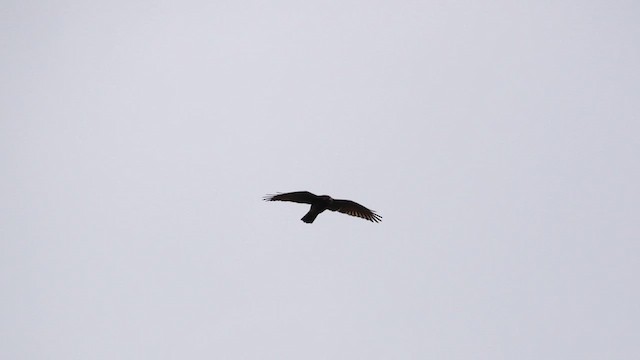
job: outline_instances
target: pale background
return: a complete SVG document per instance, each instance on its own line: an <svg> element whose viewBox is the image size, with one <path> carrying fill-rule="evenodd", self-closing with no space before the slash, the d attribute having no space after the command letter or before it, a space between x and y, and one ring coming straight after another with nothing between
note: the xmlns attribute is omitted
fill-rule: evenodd
<svg viewBox="0 0 640 360"><path fill-rule="evenodd" d="M640 4L635 1L2 1L0 11L0 359L640 359L640 161ZM309 207L298 204L261 202L264 194L300 190L355 200L383 215L380 225L327 211L310 226L299 221Z"/></svg>

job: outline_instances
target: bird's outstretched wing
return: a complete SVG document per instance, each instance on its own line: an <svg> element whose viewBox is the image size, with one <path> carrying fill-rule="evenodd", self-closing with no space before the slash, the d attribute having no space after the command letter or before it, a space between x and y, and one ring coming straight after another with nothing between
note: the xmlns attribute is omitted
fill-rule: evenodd
<svg viewBox="0 0 640 360"><path fill-rule="evenodd" d="M311 204L318 198L315 194L305 191L300 191L296 192L284 193L280 193L273 195L268 195L263 198L266 201L288 201L292 202L301 203Z"/></svg>
<svg viewBox="0 0 640 360"><path fill-rule="evenodd" d="M336 211L353 216L365 219L376 223L381 221L382 217L371 210L355 202L348 200L344 200L334 199L332 203L328 208L329 210Z"/></svg>

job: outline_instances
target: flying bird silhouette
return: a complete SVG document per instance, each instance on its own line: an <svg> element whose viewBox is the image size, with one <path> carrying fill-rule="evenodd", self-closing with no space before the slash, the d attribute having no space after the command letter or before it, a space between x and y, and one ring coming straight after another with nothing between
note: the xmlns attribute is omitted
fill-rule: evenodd
<svg viewBox="0 0 640 360"><path fill-rule="evenodd" d="M371 210L353 201L348 200L334 199L326 195L319 196L306 191L297 191L299 192L279 193L275 195L267 195L262 199L266 201L288 201L292 202L310 204L311 208L301 220L306 223L312 223L320 213L326 210L336 211L353 216L368 220L377 223L381 221L382 217Z"/></svg>

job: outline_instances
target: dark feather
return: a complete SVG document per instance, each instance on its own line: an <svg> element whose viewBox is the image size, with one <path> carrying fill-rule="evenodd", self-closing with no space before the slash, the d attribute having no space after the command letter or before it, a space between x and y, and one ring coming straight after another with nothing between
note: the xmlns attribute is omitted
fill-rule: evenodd
<svg viewBox="0 0 640 360"><path fill-rule="evenodd" d="M268 195L263 198L266 201L286 201L300 203L312 204L319 197L307 191L299 191L297 192L284 193L280 193L273 195Z"/></svg>
<svg viewBox="0 0 640 360"><path fill-rule="evenodd" d="M362 218L376 223L381 221L382 217L371 210L355 202L348 200L334 199L332 204L328 208L329 210L336 211L353 216Z"/></svg>

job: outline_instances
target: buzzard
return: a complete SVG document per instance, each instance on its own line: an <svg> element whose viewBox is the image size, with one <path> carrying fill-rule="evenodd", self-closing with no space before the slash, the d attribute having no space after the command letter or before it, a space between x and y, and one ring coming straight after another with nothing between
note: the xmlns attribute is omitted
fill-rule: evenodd
<svg viewBox="0 0 640 360"><path fill-rule="evenodd" d="M320 213L326 210L336 211L353 216L365 219L376 223L381 221L382 217L371 210L355 202L348 200L334 199L326 195L319 196L306 191L298 191L287 193L279 193L275 195L267 195L262 199L266 201L288 201L292 202L310 204L311 208L308 212L301 220L306 223L312 223Z"/></svg>

